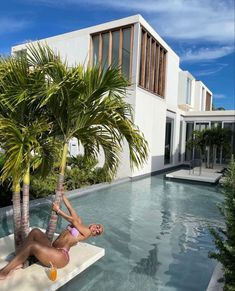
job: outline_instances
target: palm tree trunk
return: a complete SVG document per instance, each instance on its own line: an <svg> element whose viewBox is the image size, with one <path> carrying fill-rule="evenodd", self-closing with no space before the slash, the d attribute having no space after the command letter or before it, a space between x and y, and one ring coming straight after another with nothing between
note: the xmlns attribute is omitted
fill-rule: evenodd
<svg viewBox="0 0 235 291"><path fill-rule="evenodd" d="M68 142L66 142L65 144L64 142L62 158L60 167L60 171L58 179L56 193L54 202L60 205L61 198L61 194L63 190L64 178L65 169L66 165L68 149ZM52 210L52 211L50 219L46 232L46 234L49 240L52 241L54 234L56 229L58 216L57 216L56 212Z"/></svg>
<svg viewBox="0 0 235 291"><path fill-rule="evenodd" d="M30 169L29 166L23 180L23 198L22 217L22 225L21 223L22 239L24 240L26 239L29 233L29 194L30 176Z"/></svg>
<svg viewBox="0 0 235 291"><path fill-rule="evenodd" d="M14 179L13 184L13 213L14 229L14 233L15 251L17 252L22 243L21 228L21 213L20 194L20 184L18 179Z"/></svg>
<svg viewBox="0 0 235 291"><path fill-rule="evenodd" d="M212 168L213 170L215 163L216 165L216 158L217 150L217 146L215 145L213 145L213 157Z"/></svg>
<svg viewBox="0 0 235 291"><path fill-rule="evenodd" d="M210 146L207 146L207 168L210 168Z"/></svg>

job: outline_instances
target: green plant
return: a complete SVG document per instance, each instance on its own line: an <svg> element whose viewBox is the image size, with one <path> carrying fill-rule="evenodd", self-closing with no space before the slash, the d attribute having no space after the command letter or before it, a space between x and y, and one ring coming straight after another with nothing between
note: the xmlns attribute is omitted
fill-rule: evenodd
<svg viewBox="0 0 235 291"><path fill-rule="evenodd" d="M83 155L78 155L75 157L69 157L68 160L67 164L72 168L76 168L75 167L82 169L92 170L98 163L98 159L94 157L87 157Z"/></svg>
<svg viewBox="0 0 235 291"><path fill-rule="evenodd" d="M213 235L216 247L219 252L214 252L209 254L210 257L216 259L222 263L224 272L225 285L224 290L231 291L235 291L235 163L233 158L226 174L225 181L223 184L223 192L225 199L223 203L219 208L224 218L225 222L225 229L217 229L210 228L211 234Z"/></svg>
<svg viewBox="0 0 235 291"><path fill-rule="evenodd" d="M107 174L104 168L98 167L95 170L94 168L92 179L92 184L95 184L105 182L111 182L112 180L110 176L108 175Z"/></svg>
<svg viewBox="0 0 235 291"><path fill-rule="evenodd" d="M57 181L57 174L56 174L52 172L45 177L41 177L37 175L33 175L31 176L30 195L34 198L40 198L47 197L47 196L55 194L56 185Z"/></svg>

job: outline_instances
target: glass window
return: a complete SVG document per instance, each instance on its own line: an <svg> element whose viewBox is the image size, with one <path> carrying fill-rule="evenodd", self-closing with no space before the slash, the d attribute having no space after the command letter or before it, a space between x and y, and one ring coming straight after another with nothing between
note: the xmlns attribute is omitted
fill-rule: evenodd
<svg viewBox="0 0 235 291"><path fill-rule="evenodd" d="M99 59L99 35L97 35L93 37L93 65L96 65L98 63Z"/></svg>
<svg viewBox="0 0 235 291"><path fill-rule="evenodd" d="M214 122L211 122L211 128L220 127L221 129L222 125L222 122L216 122L218 121Z"/></svg>
<svg viewBox="0 0 235 291"><path fill-rule="evenodd" d="M191 160L193 155L193 150L188 148L187 145L187 141L191 139L193 134L194 128L194 123L192 122L187 122L186 125L186 143L185 160L187 161Z"/></svg>
<svg viewBox="0 0 235 291"><path fill-rule="evenodd" d="M168 117L166 121L165 134L165 149L164 160L164 164L169 164L171 163L172 145L172 130L173 120L169 118Z"/></svg>
<svg viewBox="0 0 235 291"><path fill-rule="evenodd" d="M93 49L92 54L92 64L100 63L104 69L107 69L109 65L120 66L120 70L129 80L131 69L131 64L132 46L133 30L130 26L128 27L124 27L117 30L117 29L103 33L101 32L92 36Z"/></svg>
<svg viewBox="0 0 235 291"><path fill-rule="evenodd" d="M182 146L182 139L183 125L183 121L180 121L180 126L179 141L179 148L178 157L178 161L181 162L181 158L182 158L181 154Z"/></svg>
<svg viewBox="0 0 235 291"><path fill-rule="evenodd" d="M112 64L116 66L120 65L119 64L119 50L120 36L120 32L119 30L117 31L112 32Z"/></svg>
<svg viewBox="0 0 235 291"><path fill-rule="evenodd" d="M19 58L23 57L26 57L27 53L27 49L21 49L21 50L14 52L14 53L16 57L21 57Z"/></svg>
<svg viewBox="0 0 235 291"><path fill-rule="evenodd" d="M129 78L130 62L130 52L131 34L131 29L129 28L125 29L123 29L123 39L122 56L122 73L128 78Z"/></svg>
<svg viewBox="0 0 235 291"><path fill-rule="evenodd" d="M102 67L105 69L107 69L109 65L108 61L109 57L109 33L104 33L106 34L102 34Z"/></svg>
<svg viewBox="0 0 235 291"><path fill-rule="evenodd" d="M223 153L223 162L229 162L229 161L231 158L232 153L235 157L235 123L229 122L231 123L227 122L225 122L223 127L228 129L231 130L231 137L230 144L231 146L230 151L226 151L225 149L222 149Z"/></svg>
<svg viewBox="0 0 235 291"><path fill-rule="evenodd" d="M209 122L204 122L206 123L196 123L195 130L197 130L201 131L206 129L209 128Z"/></svg>

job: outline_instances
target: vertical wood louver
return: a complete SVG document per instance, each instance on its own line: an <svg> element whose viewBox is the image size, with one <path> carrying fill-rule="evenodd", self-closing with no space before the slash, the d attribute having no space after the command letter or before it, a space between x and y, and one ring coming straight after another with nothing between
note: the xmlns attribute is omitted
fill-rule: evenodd
<svg viewBox="0 0 235 291"><path fill-rule="evenodd" d="M101 63L102 67L106 68L111 65L115 65L120 67L120 71L130 80L132 71L132 62L133 40L133 24L128 26L122 27L111 30L99 32L91 35L91 51L92 51L90 60L90 64L96 65L94 64Z"/></svg>
<svg viewBox="0 0 235 291"><path fill-rule="evenodd" d="M165 86L166 64L166 57L167 53L166 49L162 46L142 27L141 44L140 62L139 81L139 86L155 94L161 96L159 97L164 98L165 94Z"/></svg>

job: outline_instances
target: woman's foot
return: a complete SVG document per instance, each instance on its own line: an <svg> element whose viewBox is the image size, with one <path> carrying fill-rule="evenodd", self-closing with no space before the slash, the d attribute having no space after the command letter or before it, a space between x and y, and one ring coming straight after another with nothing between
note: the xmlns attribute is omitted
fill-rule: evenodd
<svg viewBox="0 0 235 291"><path fill-rule="evenodd" d="M0 280L4 280L11 275L14 271L19 269L23 267L23 264L21 264L17 266L9 272L7 273L4 272L4 270L0 270Z"/></svg>

